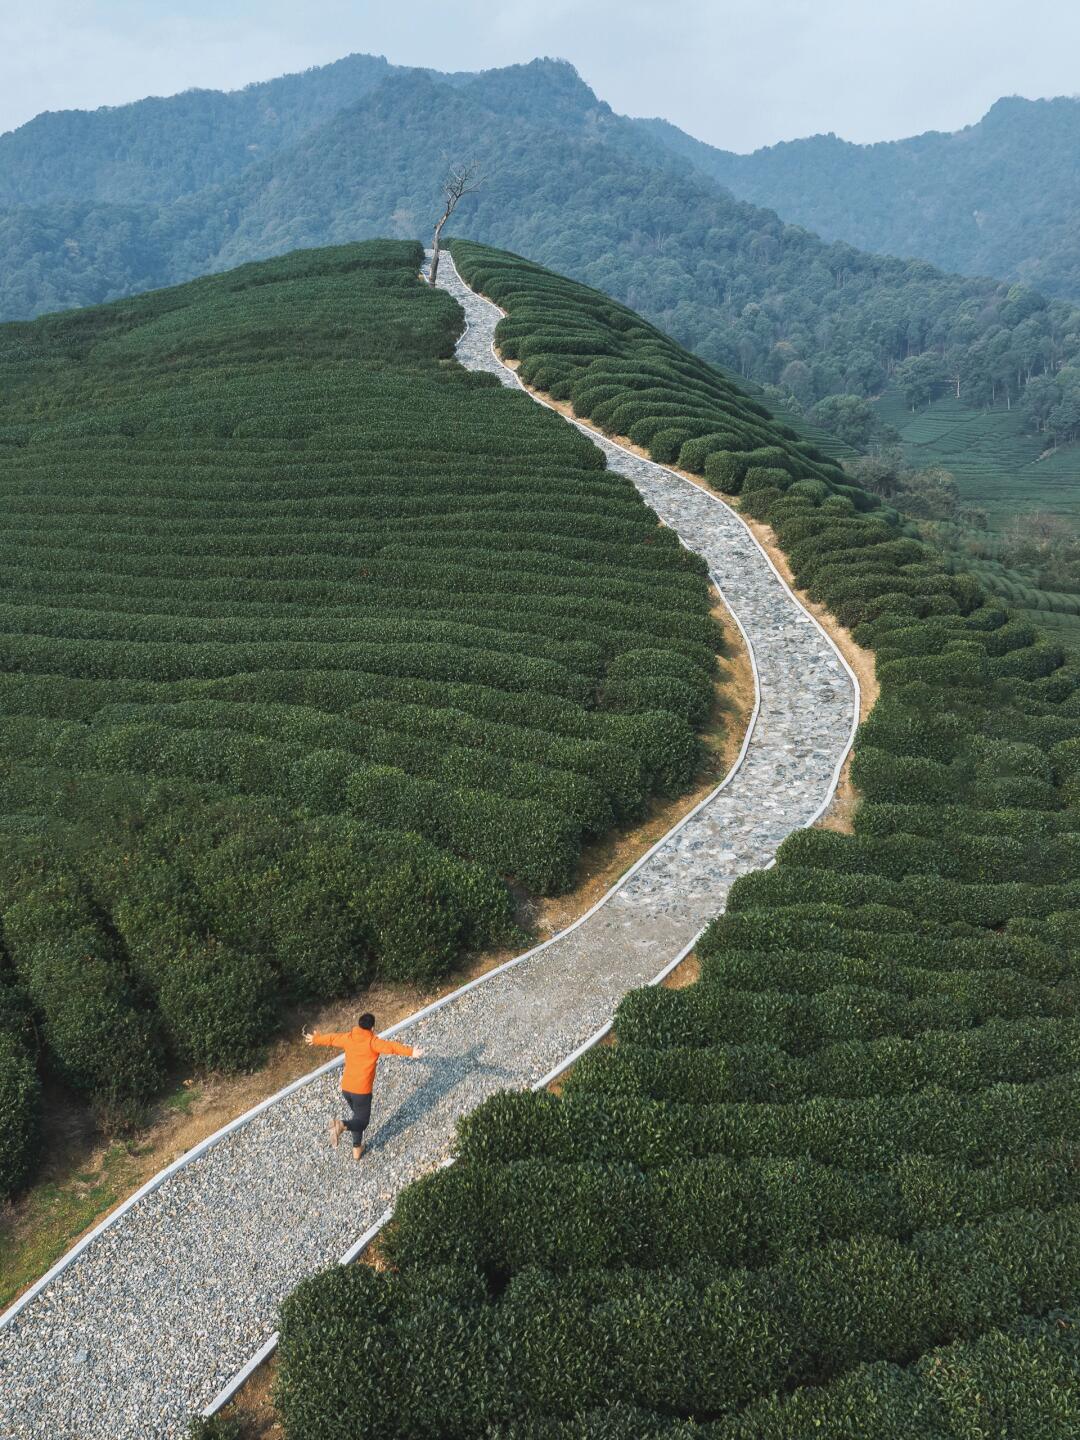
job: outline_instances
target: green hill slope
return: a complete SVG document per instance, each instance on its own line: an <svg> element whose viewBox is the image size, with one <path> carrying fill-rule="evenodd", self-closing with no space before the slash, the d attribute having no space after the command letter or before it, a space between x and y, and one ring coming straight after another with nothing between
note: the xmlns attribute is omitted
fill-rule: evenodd
<svg viewBox="0 0 1080 1440"><path fill-rule="evenodd" d="M359 1408L367 1425L413 1440L789 1440L806 1435L931 1440L993 1432L1068 1440L1080 1425L1080 1185L1074 1155L1080 1132L1080 887L1080 667L918 541L901 535L889 514L779 447L763 466L731 447L696 360L599 307L593 293L526 262L459 241L453 251L464 276L509 311L495 336L539 384L614 433L634 422L654 452L673 449L678 429L710 405L715 436L703 445L705 474L773 528L798 580L875 651L881 695L858 737L851 777L861 797L852 835L811 828L790 836L773 867L742 878L699 946L700 980L685 988L652 987L629 995L616 1014L615 1041L579 1061L560 1095L513 1092L492 1098L461 1124L457 1162L404 1191L381 1241L383 1266L338 1268L303 1283L283 1308L277 1394L287 1440L351 1436Z"/></svg>
<svg viewBox="0 0 1080 1440"><path fill-rule="evenodd" d="M462 322L456 303L418 282L419 246L383 242L298 254L112 306L0 327L0 834L0 1192L20 1184L32 1159L33 1049L47 1074L121 1116L160 1085L165 1063L231 1068L251 1064L287 1003L343 995L376 975L430 982L471 949L514 936L507 880L547 894L571 885L581 841L641 816L647 795L684 789L700 761L694 731L711 708L717 643L703 562L682 549L628 482L605 471L600 452L552 413L447 360Z"/></svg>
<svg viewBox="0 0 1080 1440"><path fill-rule="evenodd" d="M1064 517L1080 528L1080 446L1049 447L1046 438L1029 433L1022 411L1000 407L988 411L963 405L947 394L913 412L895 391L888 391L876 405L880 414L900 435L907 459L916 467L944 466L956 477L963 502L985 509L991 524L1002 525L1019 511L1043 509Z"/></svg>

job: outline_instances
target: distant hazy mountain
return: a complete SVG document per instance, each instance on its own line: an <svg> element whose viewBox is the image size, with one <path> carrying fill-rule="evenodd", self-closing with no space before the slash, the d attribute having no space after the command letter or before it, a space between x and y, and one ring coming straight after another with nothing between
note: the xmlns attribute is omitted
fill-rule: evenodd
<svg viewBox="0 0 1080 1440"><path fill-rule="evenodd" d="M874 251L921 257L950 270L1020 280L1050 294L1080 301L1080 99L1031 100L1014 97L999 100L979 122L954 133L931 132L900 141L857 146L829 134L783 143L744 156L720 150L693 139L662 120L641 122L650 135L746 200L777 209L784 217L824 236Z"/></svg>
<svg viewBox="0 0 1080 1440"><path fill-rule="evenodd" d="M680 156L660 128L616 116L565 63L545 60L471 76L396 69L380 58L358 57L228 95L203 91L96 112L40 116L0 142L0 317L19 317L118 297L295 248L374 236L427 237L438 208L439 182L448 156L475 158L489 178L455 215L454 231L518 251L616 295L704 355L755 381L778 386L807 407L830 393L873 394L910 357L927 357L912 383L949 382L975 403L1015 396L1028 379L1080 347L1080 317L1071 307L1010 284L945 275L927 263L884 258L823 240L733 196L700 168L701 156L685 136Z"/></svg>
<svg viewBox="0 0 1080 1440"><path fill-rule="evenodd" d="M88 111L44 112L14 131L0 135L0 207L84 201L121 203L167 202L210 185L225 182L356 101L397 69L381 57L354 55L325 67L249 86L231 93L197 89L166 98L149 98L131 104Z"/></svg>

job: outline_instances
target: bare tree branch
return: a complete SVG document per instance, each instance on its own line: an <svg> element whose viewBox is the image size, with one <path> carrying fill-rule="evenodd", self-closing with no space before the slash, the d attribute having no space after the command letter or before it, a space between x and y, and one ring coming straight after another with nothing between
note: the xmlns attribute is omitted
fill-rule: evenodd
<svg viewBox="0 0 1080 1440"><path fill-rule="evenodd" d="M482 186L485 180L476 161L450 161L447 165L442 187L446 207L434 228L431 264L429 274L429 284L435 287L440 256L440 241L442 229L461 199L466 195L474 192Z"/></svg>

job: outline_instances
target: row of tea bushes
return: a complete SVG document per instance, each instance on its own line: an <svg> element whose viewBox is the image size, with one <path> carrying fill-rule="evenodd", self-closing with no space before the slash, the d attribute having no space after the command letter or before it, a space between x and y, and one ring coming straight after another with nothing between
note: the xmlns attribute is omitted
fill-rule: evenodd
<svg viewBox="0 0 1080 1440"><path fill-rule="evenodd" d="M630 310L600 293L576 285L571 292L564 280L541 267L461 239L451 244L455 262L466 281L509 312L496 329L496 344L504 358L519 361L520 378L557 400L570 402L577 415L606 431L647 449L652 459L701 474L729 494L788 485L811 476L844 485L843 471L707 363L686 352ZM861 504L864 492L847 486Z"/></svg>
<svg viewBox="0 0 1080 1440"><path fill-rule="evenodd" d="M4 778L6 802L46 812L51 819L16 830L11 816L0 872L5 887L3 982L12 1005L0 1008L0 1035L9 1011L26 1021L18 1035L45 1048L51 1074L119 1119L159 1089L168 1056L190 1066L232 1071L257 1062L288 1005L326 1000L383 976L432 981L463 952L513 935L505 888L478 865L457 860L421 839L344 818L305 816L205 788L195 792L159 784L150 797L142 786L111 782L89 807L75 778L89 787L96 777L24 767ZM70 844L89 834L95 847L73 863ZM95 900L108 895L107 913Z"/></svg>
<svg viewBox="0 0 1080 1440"><path fill-rule="evenodd" d="M968 1417L985 1416L998 1436L1064 1436L1080 1431L1080 1318L1061 1312L930 1350L908 1367L876 1362L859 1365L837 1380L752 1403L736 1417L699 1423L662 1417L653 1412L621 1404L579 1416L570 1422L534 1417L491 1428L490 1440L789 1440L795 1436L873 1436L873 1440L968 1440Z"/></svg>
<svg viewBox="0 0 1080 1440"><path fill-rule="evenodd" d="M809 1382L824 1384L867 1362L902 1364L936 1346L981 1338L1033 1315L1074 1307L1080 1300L1080 1212L1073 1204L1040 1213L1014 1210L990 1219L917 1231L900 1240L867 1233L789 1253L765 1268L734 1268L707 1262L664 1270L586 1267L554 1272L530 1265L506 1279L492 1305L482 1272L465 1265L432 1265L387 1276L358 1265L303 1282L282 1307L278 1406L291 1437L344 1437L355 1432L355 1416L338 1396L326 1397L326 1374L349 1396L363 1393L366 1422L395 1437L489 1435L491 1426L543 1415L556 1418L618 1401L672 1417L719 1417Z"/></svg>
<svg viewBox="0 0 1080 1440"><path fill-rule="evenodd" d="M423 1178L402 1195L384 1252L399 1267L413 1268L456 1263L471 1265L488 1274L515 1274L533 1265L564 1272L584 1266L669 1268L676 1257L681 1265L763 1266L786 1254L866 1232L898 1239L934 1225L966 1224L1017 1208L1049 1209L1075 1198L1077 1162L1072 1156L1049 1155L1037 1165L1027 1156L1009 1155L985 1165L972 1166L949 1158L911 1154L872 1174L803 1158L704 1158L649 1168L540 1160L458 1166L439 1183Z"/></svg>

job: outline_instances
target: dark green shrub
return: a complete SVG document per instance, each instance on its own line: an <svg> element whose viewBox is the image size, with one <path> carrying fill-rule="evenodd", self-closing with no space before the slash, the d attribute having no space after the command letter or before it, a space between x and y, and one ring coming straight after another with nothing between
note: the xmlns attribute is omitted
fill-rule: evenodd
<svg viewBox="0 0 1080 1440"><path fill-rule="evenodd" d="M713 707L714 691L708 677L680 656L653 650L628 651L609 666L599 698L602 707L625 712L635 712L666 709L683 718L695 729L704 722Z"/></svg>
<svg viewBox="0 0 1080 1440"><path fill-rule="evenodd" d="M653 433L648 442L650 457L659 464L674 465L684 445L693 435L693 427L685 424L665 427ZM705 421L697 423L707 426L709 422Z"/></svg>
<svg viewBox="0 0 1080 1440"><path fill-rule="evenodd" d="M704 967L731 949L744 952L810 949L884 963L896 963L918 968L963 971L990 969L1011 971L1051 983L1066 977L1063 958L1030 940L973 932L963 935L938 927L925 934L917 933L908 912L870 906L845 908L821 904L802 904L784 909L729 911L712 922L698 943L697 952Z"/></svg>
<svg viewBox="0 0 1080 1440"><path fill-rule="evenodd" d="M704 473L706 478L714 488L728 494L738 494L744 477L749 466L749 460L746 454L727 450L717 450L708 454L704 462Z"/></svg>
<svg viewBox="0 0 1080 1440"><path fill-rule="evenodd" d="M66 1084L88 1093L110 1112L123 1112L127 1103L147 1100L162 1083L163 1073L160 1050L151 1018L134 1007L128 987L94 932L78 930L38 942L18 957L20 976L41 1020L42 1036L55 1071Z"/></svg>
<svg viewBox="0 0 1080 1440"><path fill-rule="evenodd" d="M593 1161L651 1168L709 1156L738 1158L811 1156L818 1161L857 1170L881 1170L905 1154L935 1155L978 1166L1010 1154L1034 1156L1077 1143L1080 1119L1073 1108L1080 1093L1076 1071L1025 1084L994 1084L968 1095L931 1083L912 1093L855 1100L815 1097L796 1103L713 1103L705 1106L644 1100L638 1096L571 1094L559 1102L555 1096L506 1093L489 1100L459 1123L458 1149L461 1160L506 1163L514 1160Z"/></svg>
<svg viewBox="0 0 1080 1440"><path fill-rule="evenodd" d="M639 756L652 786L661 794L673 795L685 790L701 762L701 746L689 724L670 711L654 710L629 714L616 713L609 717L610 723L622 729Z"/></svg>
<svg viewBox="0 0 1080 1440"><path fill-rule="evenodd" d="M696 436L687 440L682 447L677 458L677 464L679 468L698 474L703 473L707 457L717 450L730 448L735 438L727 431L713 431L708 434Z"/></svg>
<svg viewBox="0 0 1080 1440"><path fill-rule="evenodd" d="M162 1081L161 1053L153 1020L137 1003L122 960L108 934L98 924L86 896L70 872L57 868L27 878L17 898L3 911L4 935L19 983L40 1019L41 1032L52 1067L64 1082L93 1096L106 1110L117 1114L150 1096Z"/></svg>
<svg viewBox="0 0 1080 1440"><path fill-rule="evenodd" d="M1014 1020L1030 1013L1035 996L1046 995L1050 1014L1075 1014L1076 998L1070 991L1052 992L1004 973L994 977L975 975L941 985L912 983L911 977L897 976L891 985L882 985L876 975L859 984L856 965L838 968L832 985L829 966L815 977L820 988L809 986L806 992L700 986L685 994L634 992L620 1004L615 1028L620 1040L641 1045L650 1033L657 1048L707 1046L744 1043L778 1046L791 1055L803 1056L847 1038L867 1043L891 1035L909 1039L931 1029L970 1030L995 1017Z"/></svg>
<svg viewBox="0 0 1080 1440"><path fill-rule="evenodd" d="M29 998L18 984L16 978L0 957L0 1035L7 1035L28 1050L33 1050L36 1042L32 1010Z"/></svg>
<svg viewBox="0 0 1080 1440"><path fill-rule="evenodd" d="M156 974L158 1007L169 1042L184 1061L199 1068L229 1072L247 1069L259 1062L277 1016L272 972L259 957L236 951L213 939L200 945L187 942L161 960Z"/></svg>
<svg viewBox="0 0 1080 1440"><path fill-rule="evenodd" d="M1049 676L1064 663L1064 653L1060 646L1044 642L1029 645L1024 648L1011 650L1007 653L991 660L989 666L990 673L996 677L1016 677L1027 680L1033 680Z"/></svg>
<svg viewBox="0 0 1080 1440"><path fill-rule="evenodd" d="M755 519L762 521L767 521L771 512L772 505L780 496L782 492L774 488L770 487L757 490L740 498L739 508L741 512Z"/></svg>
<svg viewBox="0 0 1080 1440"><path fill-rule="evenodd" d="M580 1271L561 1275L530 1267L512 1277L494 1307L482 1304L475 1270L440 1267L382 1282L361 1267L307 1281L283 1311L278 1396L291 1435L345 1435L334 1418L336 1398L311 1382L329 1369L358 1396L370 1424L400 1435L482 1434L489 1423L532 1410L567 1416L617 1399L671 1411L723 1413L791 1387L807 1376L830 1380L875 1357L898 1363L941 1343L978 1337L1031 1314L1074 1304L1080 1284L1076 1207L1067 1206L1048 1215L1010 1214L958 1229L951 1226L917 1232L908 1243L870 1236L830 1243L759 1270L727 1270L703 1264L688 1272ZM413 1383L398 1389L401 1360L393 1358L407 1335L424 1359ZM354 1345L342 1353L338 1315L347 1315ZM583 1367L582 1354L605 1359Z"/></svg>
<svg viewBox="0 0 1080 1440"><path fill-rule="evenodd" d="M0 1031L0 1200L10 1199L29 1179L36 1161L39 1147L40 1088L33 1060L25 1048L9 1033Z"/></svg>
<svg viewBox="0 0 1080 1440"><path fill-rule="evenodd" d="M932 1031L910 1037L886 1036L871 1041L842 1041L802 1057L791 1056L776 1047L744 1044L700 1048L636 1046L624 1037L618 1046L593 1051L571 1070L566 1093L635 1096L656 1100L706 1104L731 1101L785 1102L820 1097L861 1099L914 1092L928 1084L947 1085L952 1091L973 1093L998 1082L1023 1083L1077 1068L1079 1030L1075 1019L993 1019L977 1029L952 1032Z"/></svg>
<svg viewBox="0 0 1080 1440"><path fill-rule="evenodd" d="M955 713L936 711L927 706L910 706L884 702L878 704L859 730L856 743L859 753L868 748L887 752L896 757L928 760L945 767L967 748L972 727Z"/></svg>
<svg viewBox="0 0 1080 1440"><path fill-rule="evenodd" d="M973 1168L944 1159L910 1155L881 1172L867 1175L807 1160L697 1160L646 1171L591 1163L551 1165L543 1160L455 1167L451 1174L421 1181L404 1192L383 1248L392 1263L409 1270L442 1264L461 1264L491 1274L515 1274L533 1265L556 1271L628 1265L656 1271L705 1263L732 1267L769 1265L790 1251L810 1251L825 1237L835 1240L861 1234L901 1238L936 1225L969 1225L1016 1208L1053 1209L1075 1196L1075 1167L1063 1158L1033 1169L1025 1158L1011 1157L992 1165ZM522 1227L519 1217L528 1213L533 1223Z"/></svg>
<svg viewBox="0 0 1080 1440"><path fill-rule="evenodd" d="M793 496L805 497L818 504L826 499L830 492L829 486L822 480L810 478L797 481L789 487L789 493ZM748 470L746 479L749 479L751 472Z"/></svg>
<svg viewBox="0 0 1080 1440"><path fill-rule="evenodd" d="M959 798L965 793L967 777L962 769L929 758L899 755L868 745L862 745L856 750L851 771L853 784L867 800L882 803L946 804Z"/></svg>
<svg viewBox="0 0 1080 1440"><path fill-rule="evenodd" d="M763 490L774 490L779 493L793 487L791 477L787 470L762 466L752 466L747 469L742 485L741 493L744 497Z"/></svg>
<svg viewBox="0 0 1080 1440"><path fill-rule="evenodd" d="M1015 1326L930 1350L907 1368L881 1363L865 1363L826 1385L806 1386L750 1404L736 1416L699 1424L620 1404L563 1421L546 1416L513 1421L492 1430L492 1440L787 1440L796 1435L858 1436L867 1418L873 1416L874 1440L942 1440L970 1417L992 1413L1003 1434L1069 1436L1080 1422L1075 1396L1078 1353L1076 1316L1060 1312L1042 1318L1021 1320Z"/></svg>
<svg viewBox="0 0 1080 1440"><path fill-rule="evenodd" d="M1057 779L1063 787L1068 802L1073 805L1080 803L1080 739L1070 739L1054 746L1051 752L1051 757Z"/></svg>

